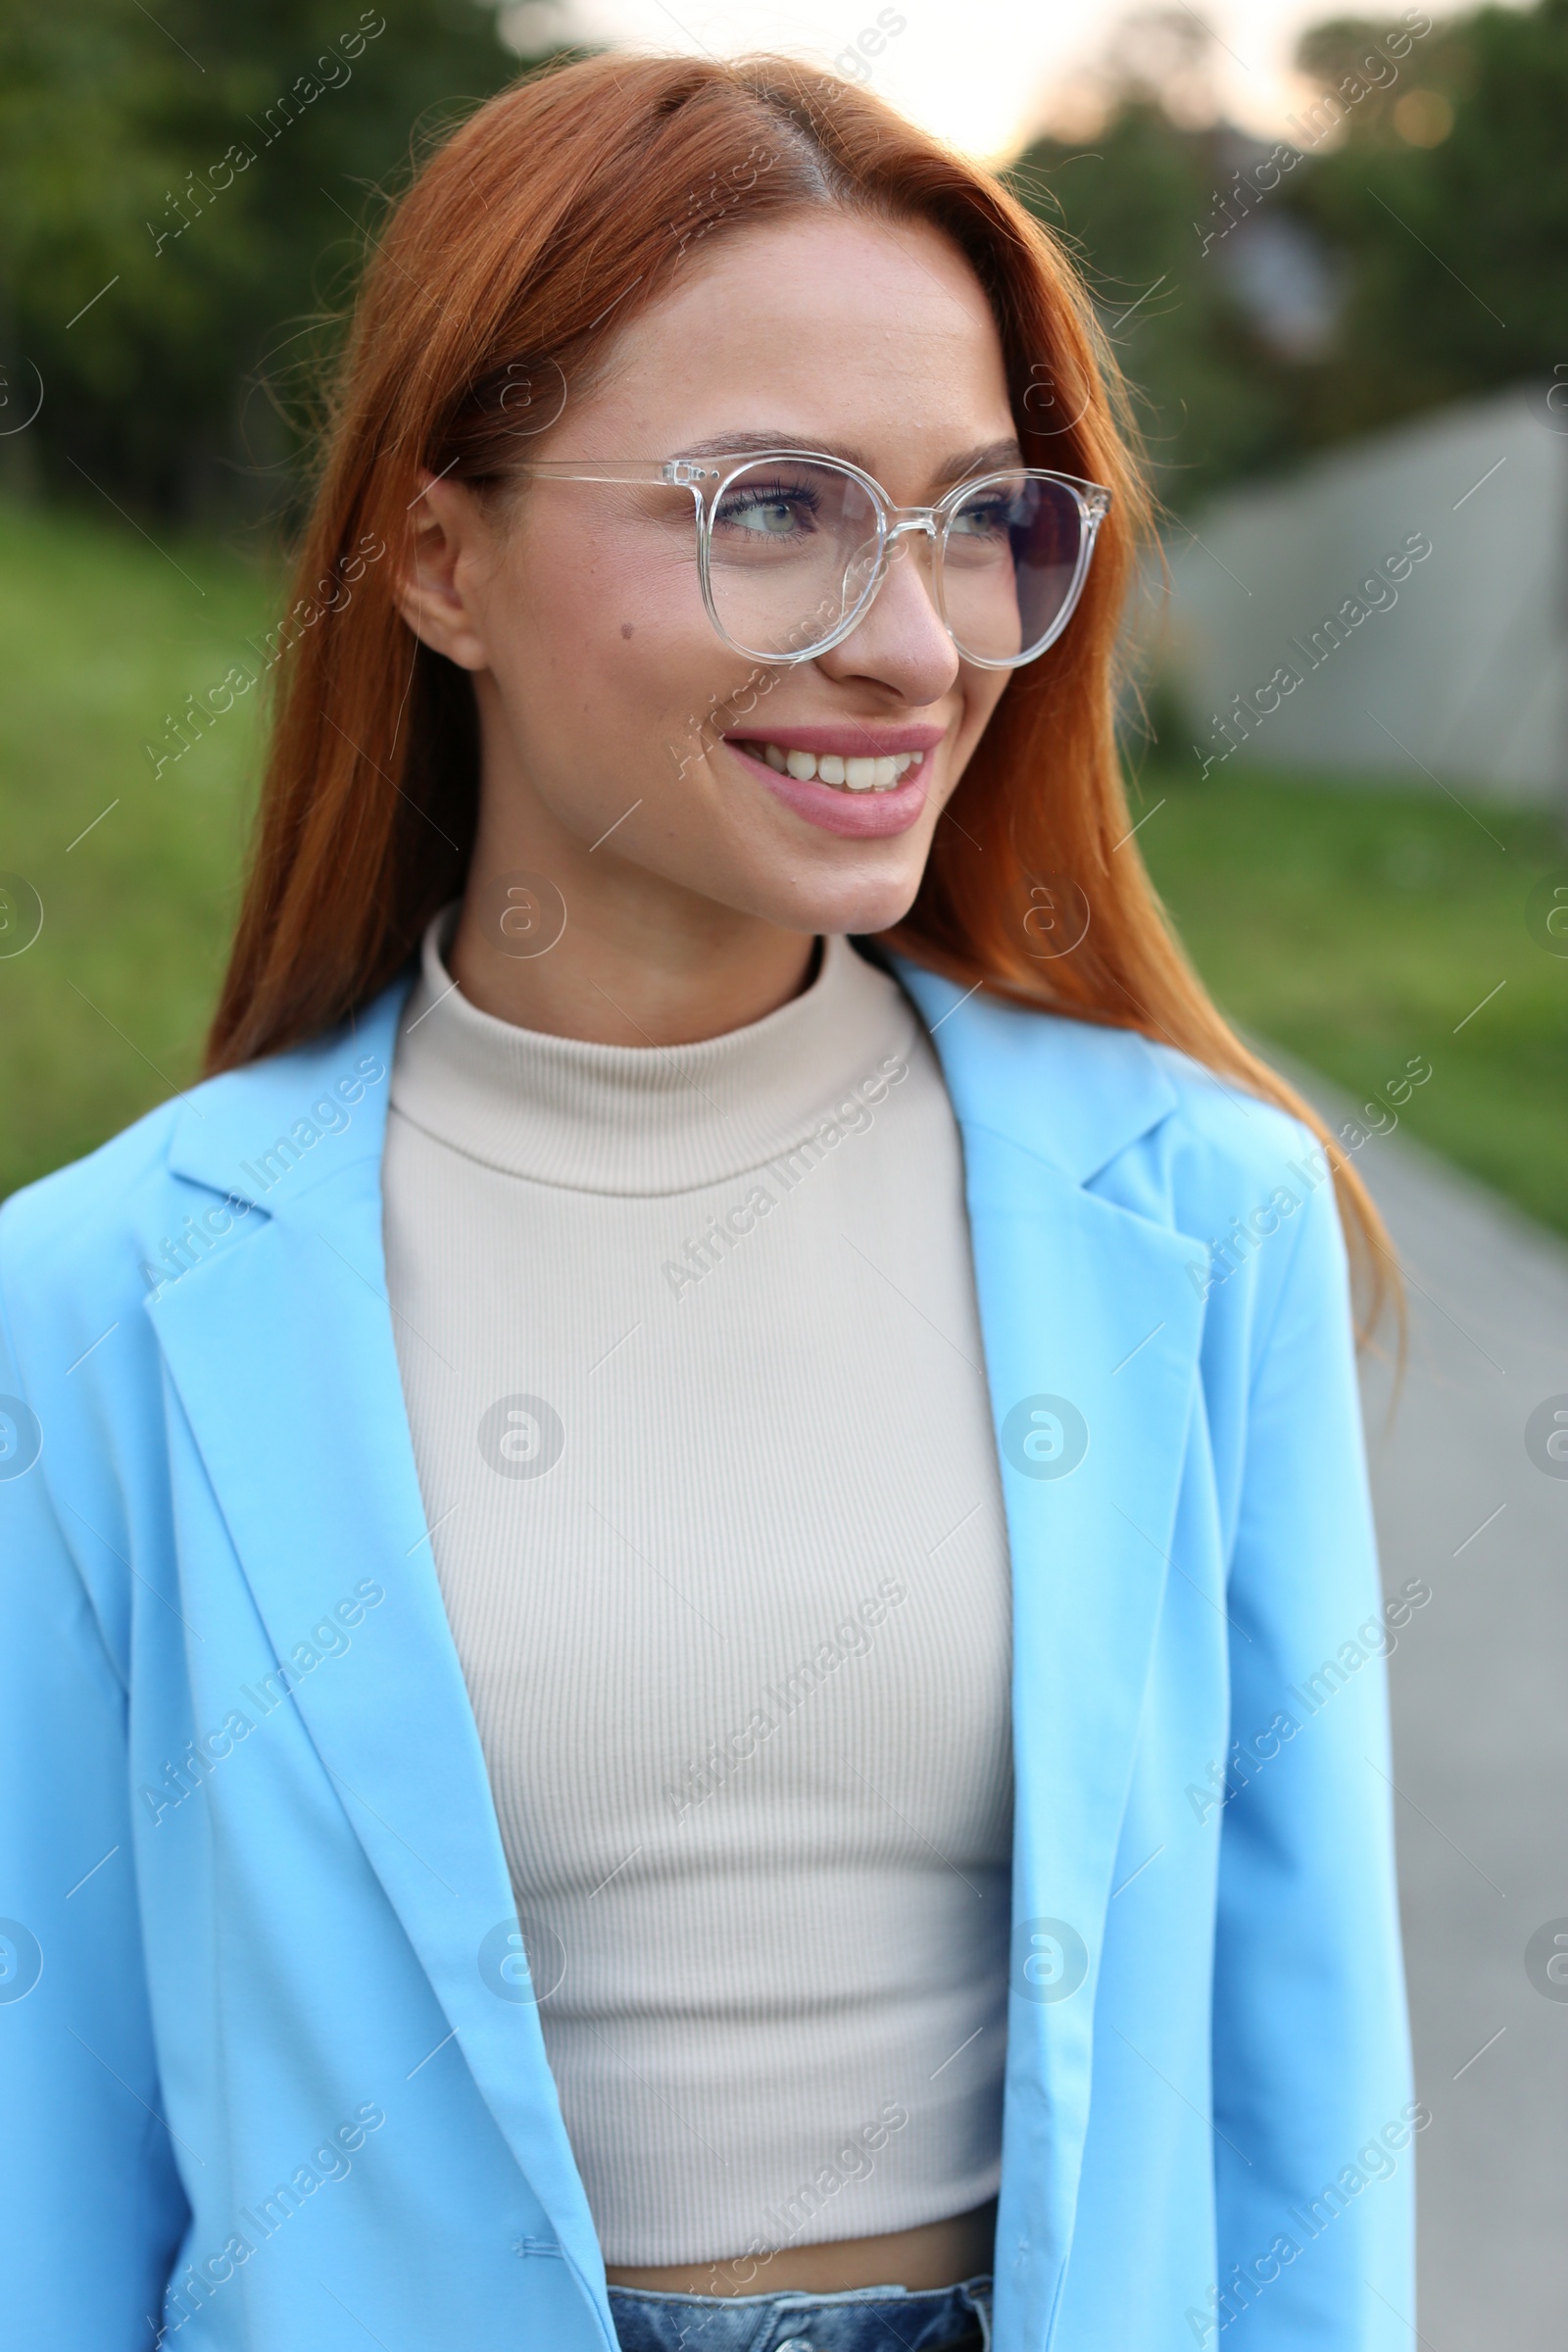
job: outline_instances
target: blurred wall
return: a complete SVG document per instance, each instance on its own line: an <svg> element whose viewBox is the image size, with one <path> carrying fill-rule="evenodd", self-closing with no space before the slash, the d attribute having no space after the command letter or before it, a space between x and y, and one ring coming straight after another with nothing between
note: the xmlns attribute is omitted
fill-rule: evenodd
<svg viewBox="0 0 1568 2352"><path fill-rule="evenodd" d="M1282 767L1374 774L1426 787L1459 786L1515 800L1568 801L1568 390L1531 384L1376 435L1315 460L1286 480L1228 493L1171 531L1169 594L1146 600L1152 659L1182 708L1187 740L1171 748L1208 772L1234 755Z"/></svg>

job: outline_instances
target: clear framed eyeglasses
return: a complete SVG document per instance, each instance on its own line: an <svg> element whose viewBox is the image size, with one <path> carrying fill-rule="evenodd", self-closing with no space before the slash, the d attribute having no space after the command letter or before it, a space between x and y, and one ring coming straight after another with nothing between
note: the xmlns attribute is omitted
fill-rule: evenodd
<svg viewBox="0 0 1568 2352"><path fill-rule="evenodd" d="M696 459L536 461L517 469L526 475L570 482L688 488L695 506L699 574L706 610L720 638L737 652L777 664L808 661L832 649L860 623L880 588L901 537L916 533L928 546L934 606L962 658L979 666L1008 670L1035 660L1061 635L1077 604L1111 493L1102 486L1054 471L1015 466L963 480L935 505L898 508L872 476L846 461L806 450L780 448Z"/></svg>

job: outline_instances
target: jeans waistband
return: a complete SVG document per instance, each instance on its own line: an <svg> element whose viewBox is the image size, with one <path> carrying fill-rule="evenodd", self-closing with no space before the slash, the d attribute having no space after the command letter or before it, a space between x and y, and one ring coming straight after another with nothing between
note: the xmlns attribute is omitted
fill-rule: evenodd
<svg viewBox="0 0 1568 2352"><path fill-rule="evenodd" d="M622 2352L947 2352L950 2347L991 2352L992 2278L979 2276L946 2288L919 2291L887 2284L830 2294L788 2291L747 2296L707 2296L610 2285L608 2297Z"/></svg>

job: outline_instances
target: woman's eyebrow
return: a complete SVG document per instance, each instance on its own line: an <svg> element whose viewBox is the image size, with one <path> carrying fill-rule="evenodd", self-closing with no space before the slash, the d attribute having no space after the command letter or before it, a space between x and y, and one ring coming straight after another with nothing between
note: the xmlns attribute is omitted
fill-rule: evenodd
<svg viewBox="0 0 1568 2352"><path fill-rule="evenodd" d="M937 470L935 480L950 485L972 474L984 473L1011 466L1022 466L1023 459L1021 445L1014 435L970 450L950 460Z"/></svg>
<svg viewBox="0 0 1568 2352"><path fill-rule="evenodd" d="M796 433L781 427L774 429L751 429L719 433L685 446L676 454L684 459L759 453L777 450L808 450L813 453L836 458L868 471L861 454L848 446L821 439L804 440Z"/></svg>

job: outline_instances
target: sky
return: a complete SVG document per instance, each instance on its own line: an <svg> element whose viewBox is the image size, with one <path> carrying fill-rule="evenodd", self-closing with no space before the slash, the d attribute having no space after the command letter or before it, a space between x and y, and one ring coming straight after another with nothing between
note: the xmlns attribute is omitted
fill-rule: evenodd
<svg viewBox="0 0 1568 2352"><path fill-rule="evenodd" d="M539 47L551 38L722 55L766 47L830 65L883 24L885 47L864 65L870 86L906 116L970 154L993 163L1008 157L1047 122L1087 128L1093 69L1130 11L1102 0L902 0L892 8L875 0L530 0L512 11L520 46ZM1227 118L1261 135L1278 136L1308 91L1290 67L1296 41L1307 24L1353 12L1347 0L1247 0L1245 5L1202 5L1201 12L1175 0L1170 13L1208 34L1214 94Z"/></svg>

